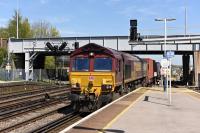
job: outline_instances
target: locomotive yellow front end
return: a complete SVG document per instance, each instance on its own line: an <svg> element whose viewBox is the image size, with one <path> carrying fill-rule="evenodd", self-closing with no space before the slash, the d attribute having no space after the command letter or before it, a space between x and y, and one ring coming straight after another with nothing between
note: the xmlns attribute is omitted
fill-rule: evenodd
<svg viewBox="0 0 200 133"><path fill-rule="evenodd" d="M95 97L99 97L101 93L108 93L113 91L114 86L115 76L113 72L70 72L70 75L71 91L74 93L78 94L91 95L91 94L95 96Z"/></svg>
<svg viewBox="0 0 200 133"><path fill-rule="evenodd" d="M70 59L70 73L69 73L71 88L71 101L73 109L77 111L92 111L98 109L102 104L106 104L108 102L112 100L112 92L114 91L115 85L115 73L113 70L114 63L114 59L108 54L104 54L103 50L100 52L96 50L91 48L94 48L95 44L93 47L90 45L89 49L85 50L80 48L77 52L72 55Z"/></svg>

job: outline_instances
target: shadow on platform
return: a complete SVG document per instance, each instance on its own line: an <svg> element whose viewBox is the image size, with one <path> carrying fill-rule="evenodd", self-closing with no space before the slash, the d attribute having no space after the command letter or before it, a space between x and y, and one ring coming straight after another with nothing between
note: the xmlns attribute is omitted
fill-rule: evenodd
<svg viewBox="0 0 200 133"><path fill-rule="evenodd" d="M151 103L162 105L168 106L170 105L162 103L154 102L149 100L149 97L158 99L162 99L163 101L163 98L158 98L149 96L145 96L143 101L145 101ZM165 98L165 100L166 100L166 99Z"/></svg>
<svg viewBox="0 0 200 133"><path fill-rule="evenodd" d="M126 132L122 130L110 129L100 129L85 127L79 126L75 126L77 127L74 127L74 129L87 130L92 131L96 131L104 133L108 132L115 133L124 133Z"/></svg>
<svg viewBox="0 0 200 133"><path fill-rule="evenodd" d="M150 98L162 100L168 100L165 98L157 97L149 96Z"/></svg>

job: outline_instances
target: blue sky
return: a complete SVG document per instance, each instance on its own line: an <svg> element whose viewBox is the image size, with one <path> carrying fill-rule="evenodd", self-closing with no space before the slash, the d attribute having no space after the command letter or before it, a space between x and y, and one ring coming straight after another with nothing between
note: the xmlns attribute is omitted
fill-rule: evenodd
<svg viewBox="0 0 200 133"><path fill-rule="evenodd" d="M167 17L171 18L175 18L178 20L168 23L169 28L168 34L184 34L184 7L187 7L188 11L188 34L196 34L200 33L200 16L198 15L199 9L200 1L196 0L19 0L19 7L22 15L28 17L31 23L39 21L44 20L48 21L58 28L62 36L84 36L107 35L129 35L129 19L138 19L138 29L141 34L163 34L163 23L154 21L155 18L162 18ZM0 26L5 26L7 22L11 17L13 13L17 6L17 0L0 0Z"/></svg>
<svg viewBox="0 0 200 133"><path fill-rule="evenodd" d="M58 28L62 36L90 36L123 35L129 35L129 19L138 19L138 31L143 35L158 34L162 35L164 31L164 23L154 21L155 18L176 18L176 21L170 22L168 24L168 34L184 34L184 10L187 6L188 26L188 34L200 34L200 15L198 15L200 2L199 0L19 0L19 7L22 15L29 18L29 20L31 23L39 21L44 20L48 21ZM14 13L17 6L17 0L0 0L0 27L5 26ZM181 64L181 58L179 57L174 59L174 64ZM163 56L157 57L155 55L155 59L160 60Z"/></svg>

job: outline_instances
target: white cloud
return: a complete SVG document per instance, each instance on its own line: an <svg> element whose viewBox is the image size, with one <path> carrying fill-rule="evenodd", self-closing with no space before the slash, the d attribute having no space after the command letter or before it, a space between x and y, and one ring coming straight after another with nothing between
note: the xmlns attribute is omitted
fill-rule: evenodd
<svg viewBox="0 0 200 133"><path fill-rule="evenodd" d="M88 34L75 31L69 30L65 29L67 30L62 30L64 29L61 30L59 29L61 36L66 37L74 37L83 36L87 36Z"/></svg>
<svg viewBox="0 0 200 133"><path fill-rule="evenodd" d="M72 19L65 17L54 17L52 18L51 16L50 18L46 18L47 21L53 24L63 24L68 22Z"/></svg>
<svg viewBox="0 0 200 133"><path fill-rule="evenodd" d="M117 4L123 0L106 0L105 3L107 5L112 5Z"/></svg>
<svg viewBox="0 0 200 133"><path fill-rule="evenodd" d="M65 24L69 22L70 20L71 22L71 19L66 17L56 17L58 16L54 17L46 16L48 17L43 18L33 19L29 19L30 24L31 23L43 21L46 21L54 25L55 26L58 24Z"/></svg>
<svg viewBox="0 0 200 133"><path fill-rule="evenodd" d="M123 15L130 16L130 14L131 14L135 11L136 7L135 6L131 6L127 7L117 12Z"/></svg>
<svg viewBox="0 0 200 133"><path fill-rule="evenodd" d="M110 2L120 2L122 0L107 0Z"/></svg>
<svg viewBox="0 0 200 133"><path fill-rule="evenodd" d="M0 27L6 27L7 23L9 19L5 18L0 18Z"/></svg>
<svg viewBox="0 0 200 133"><path fill-rule="evenodd" d="M149 7L142 7L136 6L138 7L134 6L129 6L117 12L119 13L129 17L133 15L133 14L146 15L152 15L150 16L154 15L158 15L158 11L157 13L153 8Z"/></svg>
<svg viewBox="0 0 200 133"><path fill-rule="evenodd" d="M48 0L40 0L41 5L42 4L44 4L48 3Z"/></svg>
<svg viewBox="0 0 200 133"><path fill-rule="evenodd" d="M152 9L150 8L140 8L136 10L138 12L142 14L151 15L157 15L158 13Z"/></svg>

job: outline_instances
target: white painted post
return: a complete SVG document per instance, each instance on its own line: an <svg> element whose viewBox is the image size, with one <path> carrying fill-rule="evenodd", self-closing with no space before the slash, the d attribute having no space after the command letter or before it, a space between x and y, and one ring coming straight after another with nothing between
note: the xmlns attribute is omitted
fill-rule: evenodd
<svg viewBox="0 0 200 133"><path fill-rule="evenodd" d="M166 90L167 94L167 99L169 96L168 97L169 94L169 88L168 81L169 81L168 77L169 79L168 75L169 77L168 72L166 72L166 76L167 82L166 86L167 92ZM168 67L167 66L167 68L168 68ZM167 69L167 71L168 71L168 70Z"/></svg>
<svg viewBox="0 0 200 133"><path fill-rule="evenodd" d="M29 63L30 56L29 52L26 52L25 55L25 67L26 81L30 80L29 79L29 71L30 61Z"/></svg>
<svg viewBox="0 0 200 133"><path fill-rule="evenodd" d="M170 75L169 73L170 77L170 81L169 88L170 93L169 91L170 95L170 99L169 97L170 103L171 106L172 98L172 93L171 95L172 91L171 88L172 90L171 85L171 57L170 59Z"/></svg>
<svg viewBox="0 0 200 133"><path fill-rule="evenodd" d="M164 42L164 57L166 57L166 50L167 50L166 46L167 32L167 20L165 17L164 21L165 27ZM168 74L166 74L166 78L167 82L165 83L167 83L166 87L167 91L166 90L167 95L166 93L168 99L169 90L168 89Z"/></svg>
<svg viewBox="0 0 200 133"><path fill-rule="evenodd" d="M164 46L164 56L166 56L166 45L167 33L167 23L166 25L167 19L165 17L164 21L165 25L165 33Z"/></svg>
<svg viewBox="0 0 200 133"><path fill-rule="evenodd" d="M17 26L16 24L17 28L16 30L18 31L16 32L17 34L17 40L19 37L19 0L17 0L17 21L16 19L17 23Z"/></svg>

